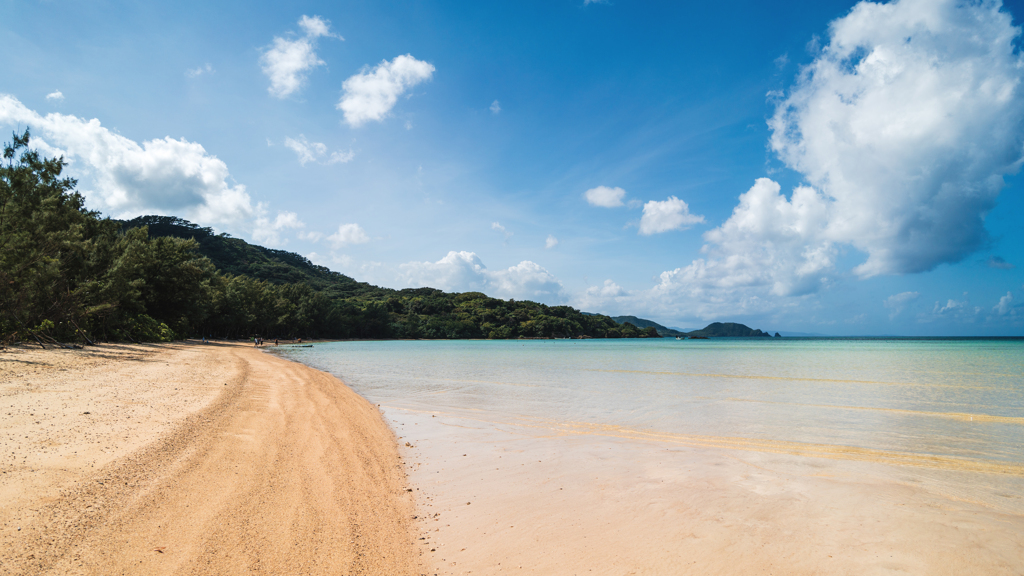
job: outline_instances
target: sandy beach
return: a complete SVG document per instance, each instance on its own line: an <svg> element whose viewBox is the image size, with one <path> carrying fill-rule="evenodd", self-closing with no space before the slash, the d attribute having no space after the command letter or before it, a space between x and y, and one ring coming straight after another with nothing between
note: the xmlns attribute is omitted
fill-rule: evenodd
<svg viewBox="0 0 1024 576"><path fill-rule="evenodd" d="M392 434L374 407L331 376L242 345L177 343L164 345L105 345L77 350L8 349L0 352L0 449L0 574L416 574L411 521L415 506Z"/></svg>
<svg viewBox="0 0 1024 576"><path fill-rule="evenodd" d="M25 347L0 352L0 574L591 574L1019 574L1024 562L1024 517L1020 510L1021 467L957 468L957 460L913 459L893 465L888 459L804 454L778 442L769 447L701 436L653 434L619 427L521 417L503 420L481 411L415 409L371 404L334 376L244 345L178 343L165 345L106 345L78 350L47 350Z"/></svg>

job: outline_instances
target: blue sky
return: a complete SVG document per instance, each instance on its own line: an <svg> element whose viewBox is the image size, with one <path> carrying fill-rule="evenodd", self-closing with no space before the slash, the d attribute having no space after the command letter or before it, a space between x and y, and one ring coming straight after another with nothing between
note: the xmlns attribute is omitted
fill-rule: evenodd
<svg viewBox="0 0 1024 576"><path fill-rule="evenodd" d="M178 215L260 244L290 250L361 280L392 287L427 286L570 305L594 312L640 315L675 327L699 327L716 320L741 322L768 330L837 334L1020 335L1024 329L1024 272L1020 162L1024 152L1024 66L1018 51L1022 5L910 0L889 3L471 2L194 3L36 2L1 0L0 38L14 56L0 61L0 128L30 127L41 151L66 156L90 207L117 218L153 213Z"/></svg>

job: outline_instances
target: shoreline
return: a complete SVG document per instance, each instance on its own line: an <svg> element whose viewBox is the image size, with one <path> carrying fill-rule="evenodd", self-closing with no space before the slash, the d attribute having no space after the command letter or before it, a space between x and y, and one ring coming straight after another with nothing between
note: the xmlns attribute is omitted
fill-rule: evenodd
<svg viewBox="0 0 1024 576"><path fill-rule="evenodd" d="M986 402L974 388L1010 390L1016 378L999 364L990 381L976 375L974 384L945 379L949 366L932 358L943 350L923 347L911 355L863 355L859 348L839 356L838 367L816 363L819 353L738 363L733 371L708 367L752 352L746 347L717 346L715 356L618 356L615 351L643 348L620 343L578 358L570 344L555 354L548 345L504 345L395 343L329 347L286 355L336 374L380 407L400 442L417 503L417 544L430 574L758 574L1017 574L1024 563L1024 471L1012 445L994 443L991 434L1004 427L1013 439L1022 421L1013 413L987 419L950 417L949 407L913 412L914 405L898 399ZM961 433L970 433L971 450L986 450L982 459L962 449ZM887 377L894 363L910 366L896 377ZM822 395L836 396L835 406L822 406ZM981 414L981 404L971 404L968 416ZM924 363L930 371L924 376L912 370Z"/></svg>
<svg viewBox="0 0 1024 576"><path fill-rule="evenodd" d="M5 403L0 435L6 455L0 462L0 565L6 574L196 574L303 573L416 574L410 522L414 505L394 436L375 407L332 376L244 345L215 341L206 345L195 343L90 346L82 350L15 348L0 351L0 395Z"/></svg>

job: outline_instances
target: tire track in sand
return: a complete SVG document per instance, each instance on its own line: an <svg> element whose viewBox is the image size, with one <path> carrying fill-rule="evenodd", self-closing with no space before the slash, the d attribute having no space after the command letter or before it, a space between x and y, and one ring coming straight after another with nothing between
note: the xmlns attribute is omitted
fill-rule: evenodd
<svg viewBox="0 0 1024 576"><path fill-rule="evenodd" d="M4 554L0 572L7 574L394 574L416 574L410 524L413 506L394 437L375 408L330 375L244 347L210 349L219 361L233 365L237 373L214 403L194 414L163 439L116 461L48 503L40 503L36 520L19 535L16 547Z"/></svg>

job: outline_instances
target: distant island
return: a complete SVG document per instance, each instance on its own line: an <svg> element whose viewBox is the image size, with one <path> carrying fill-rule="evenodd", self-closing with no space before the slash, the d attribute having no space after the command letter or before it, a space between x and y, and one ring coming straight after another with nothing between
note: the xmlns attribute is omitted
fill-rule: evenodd
<svg viewBox="0 0 1024 576"><path fill-rule="evenodd" d="M770 333L757 329L752 329L745 325L737 323L728 323L714 322L702 329L688 332L684 332L669 328L652 321L632 316L616 316L611 319L620 324L628 323L641 328L654 328L661 337L693 337L697 338L744 337L772 337Z"/></svg>

